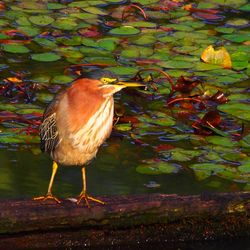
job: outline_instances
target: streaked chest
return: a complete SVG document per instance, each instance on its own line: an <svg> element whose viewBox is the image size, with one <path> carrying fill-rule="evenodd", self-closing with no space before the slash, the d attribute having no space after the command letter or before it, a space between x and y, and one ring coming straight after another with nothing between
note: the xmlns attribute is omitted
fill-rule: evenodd
<svg viewBox="0 0 250 250"><path fill-rule="evenodd" d="M108 97L105 101L100 107L92 116L84 126L76 132L70 134L70 138L72 142L72 146L82 151L87 152L95 151L109 136L112 130L113 120L114 108L114 104L113 97Z"/></svg>

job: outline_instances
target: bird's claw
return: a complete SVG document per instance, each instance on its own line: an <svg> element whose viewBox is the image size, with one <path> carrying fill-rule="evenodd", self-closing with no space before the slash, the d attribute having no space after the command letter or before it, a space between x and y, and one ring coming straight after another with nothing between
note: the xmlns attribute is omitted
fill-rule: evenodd
<svg viewBox="0 0 250 250"><path fill-rule="evenodd" d="M57 198L51 194L47 193L49 194L44 195L46 196L41 196L33 198L33 200L40 201L53 200L57 202L59 204L62 202Z"/></svg>
<svg viewBox="0 0 250 250"><path fill-rule="evenodd" d="M82 200L84 200L87 207L90 208L89 200L94 202L99 203L103 205L106 203L102 201L93 197L89 196L85 193L81 193L77 200L77 204L79 205Z"/></svg>

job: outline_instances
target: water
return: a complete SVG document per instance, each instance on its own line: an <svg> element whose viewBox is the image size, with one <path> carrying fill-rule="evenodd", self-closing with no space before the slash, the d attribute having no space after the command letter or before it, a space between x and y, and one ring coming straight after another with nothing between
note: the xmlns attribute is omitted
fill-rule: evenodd
<svg viewBox="0 0 250 250"><path fill-rule="evenodd" d="M247 180L235 180L213 176L199 181L192 170L188 166L188 164L200 162L202 157L195 158L188 163L184 161L172 161L181 170L177 173L156 175L145 175L137 172L136 167L141 164L143 160L160 160L166 161L170 159L160 156L156 149L161 144L168 144L175 147L197 150L203 148L203 142L194 140L170 140L168 135L184 135L193 133L191 127L184 124L178 123L174 126L153 126L147 122L136 129L136 123L131 131L115 131L107 142L99 151L96 158L87 169L87 178L89 194L98 195L156 193L199 194L205 191L216 191L223 192L245 190ZM11 144L1 144L0 153L0 199L7 199L29 198L46 192L51 172L51 160L48 155L39 153L39 145L27 143L18 145ZM54 49L39 45L32 40L31 43L26 45L32 52L25 54L21 54L1 52L4 56L0 57L0 63L6 65L1 70L2 86L6 77L11 77L22 74L24 83L38 83L40 89L36 91L40 94L53 94L64 88L66 84L53 82L54 77L65 75L75 78L73 73L65 73L65 68L77 63L77 59L65 56L58 62L39 62L30 60L30 54L50 51L55 52L67 45L58 43ZM139 117L143 115L154 116L156 111L164 112L169 116L173 115L166 106L166 94L149 97L141 93L125 91L116 96L116 107L121 106L127 116ZM60 167L54 184L53 191L58 197L68 197L77 196L81 189L81 173L78 167ZM5 30L17 28L24 25L20 20L15 21L15 15L29 17L31 11L20 14L20 10L16 10L16 4L22 9L34 8L33 3L21 3L16 0L14 4L4 0L7 8L1 14L2 19L6 21ZM200 28L195 28L206 33L208 29L212 29L235 17L245 18L246 12L237 11L230 7L221 8L222 14L227 17L222 20L210 22L197 19L191 19L202 24ZM218 84L217 75L188 69L169 68L166 72L179 75L188 73L200 75L208 74L208 82ZM104 21L115 21L111 16L101 18L97 17L98 22L86 20L81 20L81 24L88 21L94 26L98 26L100 20L101 32L100 37L92 38L96 41L101 38L111 36L107 31L111 29L104 25ZM127 46L117 48L115 54L120 65L127 66L133 69L138 66L135 62L135 58L127 58L119 57L119 53ZM246 93L249 81L247 80L241 85L233 84L228 87L220 83L219 87L228 92L241 91ZM55 29L50 26L37 26L32 24L40 33L48 31L49 35L44 36L52 41L58 38L50 33ZM191 45L185 40L173 45L158 43L159 48L163 47L169 54L170 58L177 55L169 51L169 47L174 46ZM0 130L4 132L6 128L14 128L21 125L14 120L0 124ZM42 113L49 101L36 97L31 102L38 105ZM87 63L92 57L97 58L103 50L96 49L96 54L84 55L84 59L79 59L78 63ZM174 24L173 17L169 20L152 18L150 21L161 25ZM8 104L13 102L24 103L23 99L0 97L1 103ZM44 15L50 15L54 18L61 18L68 13L61 11L48 11ZM249 79L245 71L235 75L242 80ZM225 159L224 163L234 167L239 166L239 162L231 162ZM75 33L70 29L62 32L64 38ZM234 29L246 33L250 29L246 26ZM238 48L238 44L229 45L229 50L233 52ZM106 5L105 10L117 9L117 5ZM238 125L232 131L240 132L241 126L241 120ZM244 121L245 133L249 132L249 124ZM248 156L248 149L238 149L242 153ZM112 51L108 56L102 55L107 60L114 56ZM77 50L83 45L71 45ZM32 39L43 36L31 34ZM156 49L151 44L144 47ZM123 42L123 37L114 36ZM130 77L134 74L129 73L124 77ZM137 143L137 139L142 140L144 143ZM195 55L199 60L200 52ZM63 1L64 5L72 1ZM230 43L223 41L226 46ZM224 34L217 34L218 38ZM206 46L213 42L208 41ZM6 110L4 105L1 110ZM212 39L211 35L206 39ZM39 81L34 79L41 77ZM231 75L237 72L230 72ZM149 57L144 55L144 59ZM164 84L163 88L168 88ZM218 163L210 159L211 162Z"/></svg>

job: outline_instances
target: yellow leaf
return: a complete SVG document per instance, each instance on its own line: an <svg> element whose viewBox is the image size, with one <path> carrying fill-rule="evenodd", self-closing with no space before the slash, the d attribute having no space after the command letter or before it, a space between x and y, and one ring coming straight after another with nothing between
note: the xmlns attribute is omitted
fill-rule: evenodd
<svg viewBox="0 0 250 250"><path fill-rule="evenodd" d="M191 5L193 4L188 4L184 6L183 5L183 9L188 11L191 10L193 6Z"/></svg>
<svg viewBox="0 0 250 250"><path fill-rule="evenodd" d="M7 81L15 83L21 83L22 81L22 80L16 77L9 77L8 76Z"/></svg>
<svg viewBox="0 0 250 250"><path fill-rule="evenodd" d="M206 63L219 65L224 67L225 68L232 68L232 65L231 58L227 50L223 47L219 48L218 50L214 50L213 46L211 45L209 45L203 52L201 56L201 59Z"/></svg>

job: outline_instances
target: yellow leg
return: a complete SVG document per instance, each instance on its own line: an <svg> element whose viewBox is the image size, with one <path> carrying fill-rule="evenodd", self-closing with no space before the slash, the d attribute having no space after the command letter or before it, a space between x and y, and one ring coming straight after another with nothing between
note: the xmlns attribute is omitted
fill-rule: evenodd
<svg viewBox="0 0 250 250"><path fill-rule="evenodd" d="M54 180L54 178L56 174L58 168L58 164L54 161L53 160L52 171L52 172L49 185L47 193L45 196L43 196L32 198L35 200L39 200L44 201L50 199L54 200L58 203L61 203L56 197L52 195L52 188Z"/></svg>
<svg viewBox="0 0 250 250"><path fill-rule="evenodd" d="M104 204L105 204L104 202L93 197L87 195L86 190L86 174L85 167L82 167L82 179L83 187L81 192L78 198L77 203L78 204L80 203L83 198L85 202L88 208L89 206L90 208L89 200L97 203Z"/></svg>

